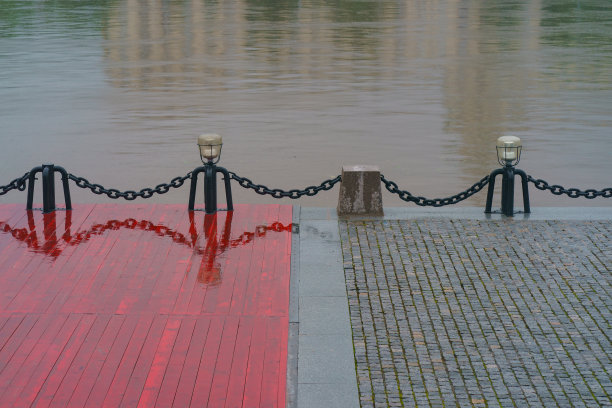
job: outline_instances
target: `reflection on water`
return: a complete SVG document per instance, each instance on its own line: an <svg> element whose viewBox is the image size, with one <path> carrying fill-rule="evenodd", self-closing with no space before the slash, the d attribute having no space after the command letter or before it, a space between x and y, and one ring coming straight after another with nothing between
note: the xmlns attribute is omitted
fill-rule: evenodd
<svg viewBox="0 0 612 408"><path fill-rule="evenodd" d="M194 138L203 131L221 132L226 143L222 165L259 183L282 188L301 188L337 175L342 164L378 164L389 178L416 194L434 197L454 194L496 168L494 141L502 134L517 134L525 145L522 166L529 174L568 186L603 188L609 186L612 100L612 11L607 0L528 0L462 2L455 0L359 1L283 1L126 0L109 2L37 1L4 1L0 25L0 118L3 152L0 168L7 180L40 163L53 161L76 173L109 187L132 189L163 183L199 165ZM534 191L533 205L611 205L601 200L576 201ZM335 205L337 192L299 201L303 205ZM271 202L248 191L236 190L235 202ZM158 202L186 202L186 190L154 198ZM77 191L75 202L101 200L97 196ZM397 199L386 196L386 205L400 205ZM482 194L467 203L483 204ZM20 202L18 193L6 198Z"/></svg>
<svg viewBox="0 0 612 408"><path fill-rule="evenodd" d="M204 223L204 229L206 244L198 272L197 278L198 282L208 285L215 285L220 283L222 266L217 260L217 255L222 254L226 251L230 243L231 227L233 212L228 212L225 218L223 230L221 237L218 237L217 228L217 214L205 214ZM193 221L193 212L190 212L190 216Z"/></svg>
<svg viewBox="0 0 612 408"><path fill-rule="evenodd" d="M194 241L195 252L202 256L197 276L198 282L207 285L217 285L221 282L222 262L223 256L228 250L250 244L257 238L262 238L266 236L268 232L291 232L292 228L292 224L284 225L279 222L275 222L268 225L257 225L253 231L245 231L232 239L232 227L233 211L229 211L225 213L222 232L218 233L218 221L219 213L209 214L205 214L203 226L205 243L202 249L198 248L198 244ZM194 213L189 211L190 225L190 232L192 236L196 236L197 232L194 220Z"/></svg>
<svg viewBox="0 0 612 408"><path fill-rule="evenodd" d="M0 232L11 234L13 238L24 243L31 251L57 258L67 246L76 246L88 241L93 237L100 236L110 230L127 229L149 231L161 237L170 237L175 243L195 248L196 253L204 252L196 246L197 234L195 225L191 218L190 240L185 235L166 226L146 220L137 220L133 218L129 218L122 221L112 219L104 223L98 223L85 230L71 233L72 221L72 210L65 211L63 232L60 240L57 235L60 230L56 223L57 211L42 214L43 224L40 229L42 233L41 238L37 231L34 212L26 210L28 227L16 228L3 221L0 221Z"/></svg>
<svg viewBox="0 0 612 408"><path fill-rule="evenodd" d="M207 285L217 285L221 283L222 266L222 259L229 250L251 244L255 239L264 237L270 232L291 232L292 224L284 225L278 221L267 225L257 225L253 231L244 231L239 234L232 235L232 227L233 211L225 212L222 231L218 233L217 225L218 213L212 214L205 214L203 225L198 226L193 211L189 212L189 235L184 234L165 225L147 220L138 220L130 218L121 221L113 219L103 223L97 223L86 229L71 232L72 224L72 211L68 210L65 214L63 228L57 225L57 211L42 215L42 225L37 225L33 211L27 211L27 227L17 228L4 221L0 221L0 233L9 234L16 240L24 243L31 252L48 256L52 259L57 259L66 248L83 244L94 238L103 236L107 231L116 231L121 229L138 230L149 232L161 238L171 239L175 244L188 247L193 249L192 253L196 259L201 257L197 278L198 282ZM204 234L199 233L202 229Z"/></svg>

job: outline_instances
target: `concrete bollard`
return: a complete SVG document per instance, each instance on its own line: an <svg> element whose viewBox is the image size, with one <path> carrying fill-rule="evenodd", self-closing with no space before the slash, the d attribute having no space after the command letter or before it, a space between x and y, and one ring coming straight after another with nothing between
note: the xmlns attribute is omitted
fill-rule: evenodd
<svg viewBox="0 0 612 408"><path fill-rule="evenodd" d="M339 198L337 210L338 215L354 215L383 216L383 211L381 188L380 169L376 166L366 165L342 166L342 177L339 194Z"/></svg>

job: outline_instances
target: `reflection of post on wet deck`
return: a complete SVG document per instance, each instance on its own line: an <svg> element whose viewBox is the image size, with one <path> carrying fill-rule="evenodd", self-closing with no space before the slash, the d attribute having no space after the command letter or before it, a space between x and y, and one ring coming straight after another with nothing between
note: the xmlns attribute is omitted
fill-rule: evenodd
<svg viewBox="0 0 612 408"><path fill-rule="evenodd" d="M217 261L217 256L223 254L230 246L231 229L232 225L233 211L228 211L224 220L223 232L219 238L218 232L218 213L204 215L204 237L206 241L198 271L198 281L203 284L210 285L218 285L221 281L222 268L220 262ZM190 222L190 231L195 229L194 217L193 212L189 212Z"/></svg>

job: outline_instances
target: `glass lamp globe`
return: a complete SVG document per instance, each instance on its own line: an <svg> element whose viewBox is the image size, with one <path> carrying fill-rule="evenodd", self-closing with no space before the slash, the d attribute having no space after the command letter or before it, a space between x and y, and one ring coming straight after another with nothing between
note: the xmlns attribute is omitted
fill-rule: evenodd
<svg viewBox="0 0 612 408"><path fill-rule="evenodd" d="M503 166L515 166L519 163L522 147L521 139L515 136L502 136L497 139L497 143L496 145L498 162Z"/></svg>
<svg viewBox="0 0 612 408"><path fill-rule="evenodd" d="M222 147L222 137L216 134L203 134L198 137L198 144L200 152L201 159L203 163L216 163L219 161Z"/></svg>

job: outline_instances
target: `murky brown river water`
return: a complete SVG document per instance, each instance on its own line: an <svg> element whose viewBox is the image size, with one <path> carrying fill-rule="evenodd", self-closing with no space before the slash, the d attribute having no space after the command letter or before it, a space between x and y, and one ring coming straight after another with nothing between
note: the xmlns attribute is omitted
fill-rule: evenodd
<svg viewBox="0 0 612 408"><path fill-rule="evenodd" d="M377 164L385 175L413 193L437 198L459 192L496 168L495 140L506 133L522 137L524 148L520 167L533 176L569 187L596 188L612 187L612 10L609 0L508 0L304 1L243 0L227 1L17 1L0 1L0 185L44 162L53 162L104 186L128 190L149 187L184 174L200 164L195 142L201 132L216 132L225 137L221 165L264 185L288 189L315 184L339 174L342 164ZM535 191L531 185L532 206L583 205L611 206L612 199L569 199ZM336 206L338 188L298 202L305 206ZM234 184L234 202L272 202L273 198L263 198ZM151 199L157 202L187 202L188 187ZM72 186L73 202L110 201ZM26 201L24 192L0 196L0 202ZM398 198L385 194L385 206L404 205ZM482 205L487 194L481 193L465 204Z"/></svg>

